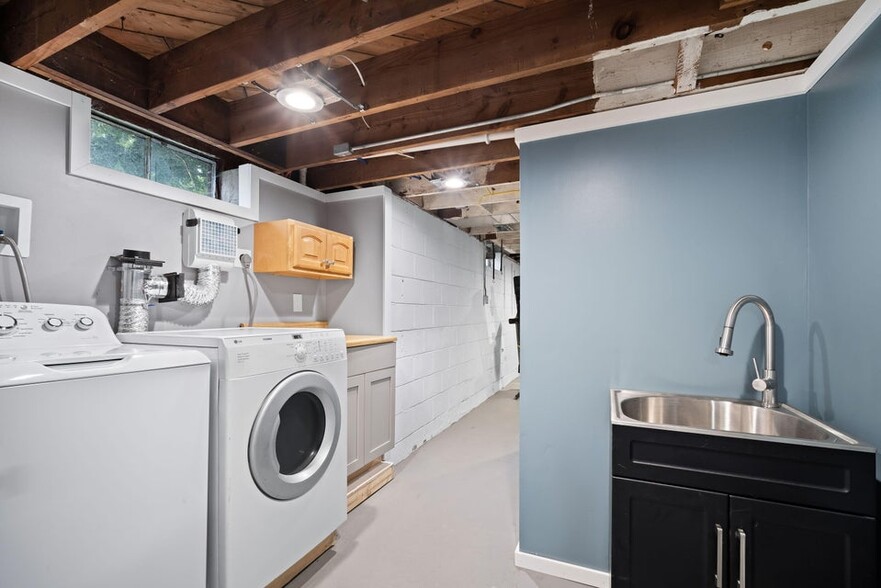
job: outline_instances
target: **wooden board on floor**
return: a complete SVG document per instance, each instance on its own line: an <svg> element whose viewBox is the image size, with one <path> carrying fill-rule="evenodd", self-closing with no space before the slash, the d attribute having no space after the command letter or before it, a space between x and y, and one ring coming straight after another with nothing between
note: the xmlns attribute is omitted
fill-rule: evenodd
<svg viewBox="0 0 881 588"><path fill-rule="evenodd" d="M348 486L347 503L348 501L347 511L351 511L393 479L395 474L393 466L390 462L380 461L374 466L369 468L362 474L353 479Z"/></svg>
<svg viewBox="0 0 881 588"><path fill-rule="evenodd" d="M336 532L332 533L302 558L277 578L268 584L265 588L282 588L301 572L335 544L337 537Z"/></svg>

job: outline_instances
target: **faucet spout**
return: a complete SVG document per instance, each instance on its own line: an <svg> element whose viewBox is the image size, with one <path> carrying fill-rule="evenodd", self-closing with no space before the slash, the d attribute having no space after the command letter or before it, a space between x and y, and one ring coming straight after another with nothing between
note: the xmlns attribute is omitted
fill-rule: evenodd
<svg viewBox="0 0 881 588"><path fill-rule="evenodd" d="M768 303L760 297L753 295L746 295L737 299L729 309L724 322L719 344L715 351L718 355L727 356L734 355L731 347L735 323L740 310L747 304L751 303L758 307L764 318L764 326L765 348L763 374L756 373L756 379L751 383L754 389L763 394L762 406L766 408L773 408L778 406L775 394L776 390L775 351L775 325L773 313Z"/></svg>

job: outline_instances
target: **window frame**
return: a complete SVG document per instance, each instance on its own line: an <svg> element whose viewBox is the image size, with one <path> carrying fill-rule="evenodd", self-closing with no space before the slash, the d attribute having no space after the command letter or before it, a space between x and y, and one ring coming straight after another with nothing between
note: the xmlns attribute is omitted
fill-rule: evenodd
<svg viewBox="0 0 881 588"><path fill-rule="evenodd" d="M238 218L254 221L259 220L259 196L257 192L242 188L242 178L240 173L238 196L240 203L236 204L163 184L154 181L91 163L91 121L92 117L91 98L73 93L71 100L69 116L68 174L199 208L210 210Z"/></svg>

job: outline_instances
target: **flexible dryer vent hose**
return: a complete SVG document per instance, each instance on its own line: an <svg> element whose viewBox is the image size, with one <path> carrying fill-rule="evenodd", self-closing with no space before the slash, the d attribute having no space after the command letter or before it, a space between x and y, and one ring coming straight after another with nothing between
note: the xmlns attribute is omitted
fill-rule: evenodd
<svg viewBox="0 0 881 588"><path fill-rule="evenodd" d="M146 302L128 301L120 300L120 311L118 323L118 332L123 333L143 332L148 330L149 324L149 316Z"/></svg>
<svg viewBox="0 0 881 588"><path fill-rule="evenodd" d="M203 306L209 304L214 301L218 293L220 282L220 267L215 265L210 265L204 268L200 268L195 282L185 284L183 302L196 306Z"/></svg>

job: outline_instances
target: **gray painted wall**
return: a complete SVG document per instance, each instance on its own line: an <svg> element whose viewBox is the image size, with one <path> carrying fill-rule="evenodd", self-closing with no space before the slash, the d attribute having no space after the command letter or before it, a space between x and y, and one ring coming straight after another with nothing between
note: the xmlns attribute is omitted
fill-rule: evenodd
<svg viewBox="0 0 881 588"><path fill-rule="evenodd" d="M805 99L801 97L605 130L529 144L522 147L522 347L520 548L524 551L602 570L609 570L610 451L609 388L614 387L752 398L750 357L761 356L759 312L751 308L744 309L734 336L735 357L725 359L713 354L727 307L740 295L753 292L767 298L778 319L778 367L786 401L803 408L807 401L807 259Z"/></svg>
<svg viewBox="0 0 881 588"><path fill-rule="evenodd" d="M106 269L109 257L129 248L151 251L154 258L167 261L163 272L181 271L181 248L180 225L184 205L66 175L68 109L0 83L0 192L33 200L33 216L31 254L27 261L35 301L93 305L115 316L118 276ZM194 308L178 303L163 304L150 310L157 329L232 326L248 320L247 294L242 270L236 268L225 274L218 298L209 308ZM324 317L321 281L258 275L257 321L295 320L306 321ZM268 186L261 194L261 217L266 220L290 217L321 225L324 220L322 203ZM13 258L0 258L0 295L5 300L23 299ZM291 294L304 293L304 313L293 314ZM252 248L252 231L249 226L242 230L241 247Z"/></svg>
<svg viewBox="0 0 881 588"><path fill-rule="evenodd" d="M383 316L385 311L383 297L385 275L384 260L386 246L384 237L385 217L382 191L372 190L377 194L367 198L327 203L327 228L353 236L355 253L354 263L355 271L352 280L329 281L325 284L327 317L331 324L353 334L383 334Z"/></svg>
<svg viewBox="0 0 881 588"><path fill-rule="evenodd" d="M881 447L881 374L877 343L881 327L878 309L881 293L881 177L878 172L881 155L881 24L881 20L874 24L809 94L808 99L810 256L809 321L810 373L810 412L877 447Z"/></svg>

